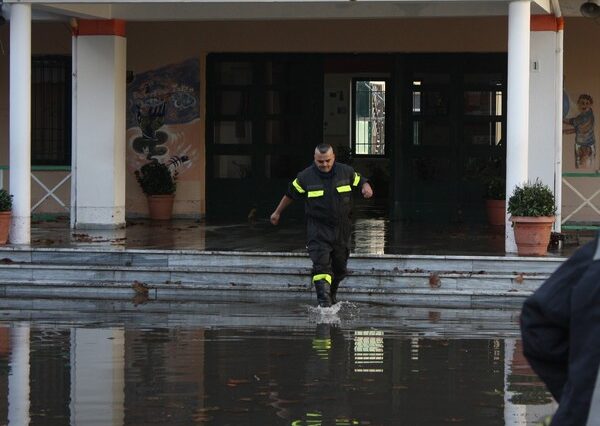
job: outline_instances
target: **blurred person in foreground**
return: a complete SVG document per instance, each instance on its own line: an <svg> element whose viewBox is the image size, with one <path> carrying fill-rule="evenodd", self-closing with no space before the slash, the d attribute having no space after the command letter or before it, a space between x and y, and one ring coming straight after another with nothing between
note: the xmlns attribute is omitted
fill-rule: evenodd
<svg viewBox="0 0 600 426"><path fill-rule="evenodd" d="M600 426L600 382L597 378L600 361L600 247L598 235L595 240L583 246L558 268L524 303L521 315L521 329L524 353L531 366L544 382L559 406L552 418L551 426Z"/></svg>

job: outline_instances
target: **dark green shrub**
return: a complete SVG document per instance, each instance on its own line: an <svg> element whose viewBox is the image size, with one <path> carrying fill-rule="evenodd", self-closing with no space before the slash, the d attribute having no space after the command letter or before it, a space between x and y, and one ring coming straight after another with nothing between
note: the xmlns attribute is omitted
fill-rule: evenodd
<svg viewBox="0 0 600 426"><path fill-rule="evenodd" d="M135 176L143 191L147 195L166 195L175 193L177 173L172 174L168 166L155 160L143 165L140 169L135 171Z"/></svg>
<svg viewBox="0 0 600 426"><path fill-rule="evenodd" d="M527 216L531 217L550 216L554 216L556 211L554 194L547 185L542 184L538 179L533 183L527 183L522 186L517 186L508 201L508 212L513 216Z"/></svg>
<svg viewBox="0 0 600 426"><path fill-rule="evenodd" d="M505 182L504 178L496 177L492 177L487 180L485 188L485 198L493 200L506 200Z"/></svg>
<svg viewBox="0 0 600 426"><path fill-rule="evenodd" d="M2 189L0 189L0 211L11 211L12 209L12 195L9 194L6 190Z"/></svg>

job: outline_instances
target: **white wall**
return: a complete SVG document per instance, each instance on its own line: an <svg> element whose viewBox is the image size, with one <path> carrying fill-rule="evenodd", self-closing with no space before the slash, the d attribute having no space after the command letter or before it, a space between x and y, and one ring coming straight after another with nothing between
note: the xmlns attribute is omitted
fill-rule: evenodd
<svg viewBox="0 0 600 426"><path fill-rule="evenodd" d="M530 104L529 115L530 119L529 134L528 176L531 182L538 178L550 188L554 188L555 141L556 137L555 121L557 120L556 113L556 101L561 103L562 99L556 99L556 32L550 31L531 31L530 68Z"/></svg>

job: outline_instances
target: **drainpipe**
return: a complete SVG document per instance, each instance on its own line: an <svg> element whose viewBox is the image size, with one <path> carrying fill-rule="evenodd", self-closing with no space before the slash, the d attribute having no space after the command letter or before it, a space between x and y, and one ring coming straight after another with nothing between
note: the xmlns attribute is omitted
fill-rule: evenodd
<svg viewBox="0 0 600 426"><path fill-rule="evenodd" d="M71 18L70 25L72 36L72 99L71 106L72 110L71 143L71 184L70 207L70 228L74 230L77 219L77 141L77 77L77 42L78 38L77 36L78 24L76 18Z"/></svg>
<svg viewBox="0 0 600 426"><path fill-rule="evenodd" d="M562 214L562 156L563 104L563 61L564 21L558 0L551 0L552 7L557 21L556 46L556 58L555 62L556 66L555 83L556 98L555 107L555 176L554 189L557 211L554 227L556 232L561 232Z"/></svg>

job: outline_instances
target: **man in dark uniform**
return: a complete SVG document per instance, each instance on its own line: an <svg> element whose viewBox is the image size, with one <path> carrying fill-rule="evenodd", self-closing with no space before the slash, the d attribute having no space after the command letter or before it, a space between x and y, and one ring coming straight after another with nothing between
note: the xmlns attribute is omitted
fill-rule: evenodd
<svg viewBox="0 0 600 426"><path fill-rule="evenodd" d="M599 424L600 420L589 417L590 409L600 362L600 244L597 236L596 239L582 247L557 269L536 292L525 301L521 316L521 327L524 353L534 371L540 376L559 405L558 409L552 420L552 425L569 426Z"/></svg>
<svg viewBox="0 0 600 426"><path fill-rule="evenodd" d="M335 155L330 144L320 144L314 150L314 164L299 173L294 181L290 183L288 189L270 218L272 225L278 225L282 211L295 200L305 199L305 212L307 223L307 249L313 264L312 279L316 292L319 306L328 307L335 303L337 290L340 282L346 275L351 233L352 193L356 190L360 190L364 198L372 197L373 191L367 179L359 175L348 165L335 162Z"/></svg>

